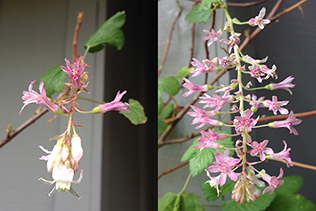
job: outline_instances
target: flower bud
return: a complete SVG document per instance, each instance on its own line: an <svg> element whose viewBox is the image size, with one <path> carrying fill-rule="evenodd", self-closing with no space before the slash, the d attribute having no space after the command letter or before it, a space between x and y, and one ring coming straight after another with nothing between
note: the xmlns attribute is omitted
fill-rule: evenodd
<svg viewBox="0 0 316 211"><path fill-rule="evenodd" d="M73 159L78 163L83 155L83 149L81 145L81 138L75 133L72 138L71 141L71 150Z"/></svg>

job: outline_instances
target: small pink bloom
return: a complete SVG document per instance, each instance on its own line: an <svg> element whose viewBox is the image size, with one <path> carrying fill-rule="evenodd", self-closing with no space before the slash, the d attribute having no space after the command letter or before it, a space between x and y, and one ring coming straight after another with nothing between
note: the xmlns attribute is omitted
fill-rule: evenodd
<svg viewBox="0 0 316 211"><path fill-rule="evenodd" d="M232 48L237 45L238 45L240 41L239 36L242 34L238 33L233 34L235 35L230 36L228 40L226 39L220 40L219 42L228 44L229 46L228 52L231 53Z"/></svg>
<svg viewBox="0 0 316 211"><path fill-rule="evenodd" d="M292 93L290 89L288 88L294 88L295 86L296 85L291 83L294 79L294 77L290 76L288 77L281 82L279 83L272 83L266 86L268 90L269 89L272 90L279 89L283 89L287 90L292 96Z"/></svg>
<svg viewBox="0 0 316 211"><path fill-rule="evenodd" d="M217 192L217 197L219 197L219 193L222 191L218 189L220 188L218 187L219 183L219 178L220 176L215 177L211 177L209 172L207 170L206 172L207 176L211 179L209 180L208 180L204 183L209 183L211 187L212 187L216 188Z"/></svg>
<svg viewBox="0 0 316 211"><path fill-rule="evenodd" d="M252 131L252 126L256 125L257 121L257 120L250 118L253 114L253 112L249 109L248 111L247 109L246 115L244 117L240 116L241 117L235 117L235 128L236 132L240 132L243 131L243 128L250 132Z"/></svg>
<svg viewBox="0 0 316 211"><path fill-rule="evenodd" d="M29 91L23 91L23 94L22 99L24 100L24 104L19 113L20 116L21 114L21 113L25 106L31 103L34 103L39 104L46 107L51 113L55 113L58 111L59 107L59 106L55 104L48 100L43 82L41 80L40 83L39 88L40 94L39 94L33 90L32 91L33 84L37 80L35 80L31 82L29 86Z"/></svg>
<svg viewBox="0 0 316 211"><path fill-rule="evenodd" d="M80 67L80 65L81 55L78 55L77 59L76 57L75 67L73 67L73 66L67 58L65 58L66 63L67 67L61 66L60 67L62 70L68 74L72 81L71 87L76 90L80 89L85 88L83 84L82 84L80 80L86 64L86 62L83 62Z"/></svg>
<svg viewBox="0 0 316 211"><path fill-rule="evenodd" d="M225 125L221 122L217 120L212 119L205 117L206 118L201 118L198 123L202 123L198 126L194 128L197 129L198 129L202 127L207 124L214 126L221 126ZM191 124L192 126L192 123Z"/></svg>
<svg viewBox="0 0 316 211"><path fill-rule="evenodd" d="M263 192L263 194L264 194L269 191L270 191L270 194L273 194L274 190L278 187L284 183L284 181L282 180L277 180L283 177L283 170L284 169L280 168L280 173L278 177L274 176L271 177L271 176L264 172L262 172L258 173L262 176L262 179L266 181L269 185Z"/></svg>
<svg viewBox="0 0 316 211"><path fill-rule="evenodd" d="M253 106L251 108L251 109L254 113L254 109L256 112L259 107L264 107L262 104L263 101L265 97L263 96L258 99L257 100L257 96L253 94L252 97L252 101L248 103Z"/></svg>
<svg viewBox="0 0 316 211"><path fill-rule="evenodd" d="M286 163L287 167L292 166L290 167L294 166L294 165L291 160L289 152L290 152L291 148L286 149L287 147L287 143L283 140L284 145L285 145L283 150L280 152L275 154L271 154L271 159L282 159L287 162Z"/></svg>
<svg viewBox="0 0 316 211"><path fill-rule="evenodd" d="M284 115L288 114L288 110L285 108L281 108L281 106L287 105L289 101L279 101L278 103L277 98L277 96L272 96L272 101L268 100L265 100L263 103L263 104L265 107L269 107L269 111L272 110L275 116L276 114L277 116L277 111L278 111L283 115Z"/></svg>
<svg viewBox="0 0 316 211"><path fill-rule="evenodd" d="M231 54L231 55L223 57L222 59L219 59L219 64L221 64L222 68L227 69L234 67L237 63L236 57L235 54Z"/></svg>
<svg viewBox="0 0 316 211"><path fill-rule="evenodd" d="M230 157L228 155L229 151L230 150L226 149L224 154L223 154L219 151L216 152L215 157L216 161L213 162L213 165L209 166L207 169L207 171L212 172L220 172L219 181L220 186L222 186L225 184L227 176L228 175L231 180L236 181L237 181L238 177L238 175L234 172L232 170L240 161L239 159Z"/></svg>
<svg viewBox="0 0 316 211"><path fill-rule="evenodd" d="M188 79L184 78L182 79L187 83L185 83L182 85L183 87L188 88L189 91L184 93L183 96L184 97L186 97L196 92L200 92L201 91L205 92L208 91L208 86L206 85L200 86L192 84Z"/></svg>
<svg viewBox="0 0 316 211"><path fill-rule="evenodd" d="M295 135L299 135L298 134L297 130L293 127L291 126L301 124L302 120L298 119L294 116L293 111L291 111L287 119L282 121L275 121L271 123L269 123L269 126L275 128L285 127L289 129L290 131L290 133L294 133Z"/></svg>
<svg viewBox="0 0 316 211"><path fill-rule="evenodd" d="M259 83L262 83L262 78L260 77L265 75L260 71L260 70L259 66L255 65L253 65L247 68L250 70L250 76L257 79Z"/></svg>
<svg viewBox="0 0 316 211"><path fill-rule="evenodd" d="M195 147L193 148L200 149L200 153L204 148L211 148L218 149L220 145L218 143L214 143L215 141L220 140L224 140L227 138L226 134L222 133L221 134L217 134L213 131L210 129L209 128L208 132L201 130L200 132L202 136L203 137L198 138L198 142L201 144L197 146L193 146Z"/></svg>
<svg viewBox="0 0 316 211"><path fill-rule="evenodd" d="M194 57L193 60L195 62L191 62L192 66L193 66L197 68L193 70L190 72L193 73L192 77L195 77L201 74L206 73L212 73L210 72L216 73L218 69L218 64L217 60L213 60L211 61L208 59L204 59L203 62L205 64L203 64L196 59Z"/></svg>
<svg viewBox="0 0 316 211"><path fill-rule="evenodd" d="M261 63L265 63L267 61L268 57L268 56L263 59L259 60L260 59L254 59L248 55L244 55L246 56L242 57L242 60L247 61L245 62L250 63L254 65L257 65Z"/></svg>
<svg viewBox="0 0 316 211"><path fill-rule="evenodd" d="M259 143L255 141L251 143L251 147L253 148L250 153L251 156L256 156L258 153L260 157L261 162L262 160L263 162L266 158L266 154L272 154L274 153L272 149L265 146L268 144L268 140L264 140L263 142Z"/></svg>
<svg viewBox="0 0 316 211"><path fill-rule="evenodd" d="M121 111L124 112L131 113L131 111L127 109L127 108L131 105L125 102L121 102L120 100L121 100L123 96L127 91L126 90L121 93L118 91L116 96L114 100L108 103L103 104L99 105L91 111L93 112L91 113L102 113L102 114L111 110Z"/></svg>
<svg viewBox="0 0 316 211"><path fill-rule="evenodd" d="M224 104L229 103L230 103L234 100L233 96L229 95L224 97L221 97L217 95L213 95L213 97L211 97L205 93L205 97L200 97L198 98L203 99L198 103L205 103L206 105L202 107L204 108L208 107L211 108L216 106L215 111L216 112L220 110Z"/></svg>
<svg viewBox="0 0 316 211"><path fill-rule="evenodd" d="M270 20L268 19L263 19L264 15L265 17L266 9L263 7L260 11L258 16L254 17L256 18L252 18L249 20L249 24L252 26L256 26L257 24L259 28L264 29L264 25L267 24L271 23L270 22Z"/></svg>
<svg viewBox="0 0 316 211"><path fill-rule="evenodd" d="M214 29L211 29L211 31L205 30L202 31L208 35L204 37L202 37L202 40L208 40L207 46L209 47L213 42L218 40L218 36L219 38L222 34L221 30L220 30L217 32L214 31Z"/></svg>
<svg viewBox="0 0 316 211"><path fill-rule="evenodd" d="M187 114L195 118L194 119L192 122L192 124L195 124L199 122L202 118L209 117L214 117L216 116L216 112L214 111L206 111L202 109L198 108L200 107L190 105L190 107L195 111L193 112L187 112Z"/></svg>
<svg viewBox="0 0 316 211"><path fill-rule="evenodd" d="M73 159L74 159L78 164L83 155L83 149L81 143L81 138L76 134L74 134L71 140L71 151Z"/></svg>
<svg viewBox="0 0 316 211"><path fill-rule="evenodd" d="M274 77L277 79L278 78L276 72L275 72L277 68L275 64L274 66L273 64L272 69L269 69L266 65L262 65L260 69L263 73L267 74L265 78L263 79L268 79L271 75L272 79Z"/></svg>

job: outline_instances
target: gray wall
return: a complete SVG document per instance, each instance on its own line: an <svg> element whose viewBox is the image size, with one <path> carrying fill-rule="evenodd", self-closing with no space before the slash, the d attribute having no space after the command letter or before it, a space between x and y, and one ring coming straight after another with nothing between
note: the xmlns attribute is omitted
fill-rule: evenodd
<svg viewBox="0 0 316 211"><path fill-rule="evenodd" d="M5 137L5 130L8 124L12 122L12 128L15 129L33 115L37 105L30 105L25 108L21 116L17 115L22 105L22 91L28 89L29 82L37 78L48 69L53 66L59 64L65 65L64 57L72 58L72 44L77 12L81 11L85 12L84 20L80 31L78 42L78 54L84 54L83 44L89 37L105 20L105 2L97 0L79 0L74 1L68 0L43 1L39 0L26 1L20 0L13 1L7 0L0 0L0 42L1 86L0 133L1 139ZM81 161L80 169L83 169L83 181L78 185L74 185L75 189L82 197L79 201L69 193L55 193L50 199L47 195L54 186L48 186L38 181L39 176L51 180L51 174L46 173L46 163L37 159L45 154L38 148L39 144L50 150L56 142L47 140L64 131L67 118L58 117L51 123L45 122L54 116L48 113L0 149L0 210L60 210L64 209L73 210L100 210L101 174L101 161L102 115L74 115L74 122L85 126L76 130L82 139L84 151L84 155ZM81 94L85 97L102 100L103 96L104 53L93 54L88 55L86 60L90 67L86 68L89 73L89 84L88 89L92 94ZM84 108L93 108L97 104L80 101L80 106ZM38 85L34 85L34 90L38 91ZM76 174L74 179L79 178ZM117 93L112 93L113 97Z"/></svg>

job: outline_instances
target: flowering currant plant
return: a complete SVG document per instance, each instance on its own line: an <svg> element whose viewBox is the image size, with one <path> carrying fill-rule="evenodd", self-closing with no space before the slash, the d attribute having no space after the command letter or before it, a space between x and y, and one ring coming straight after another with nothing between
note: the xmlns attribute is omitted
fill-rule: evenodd
<svg viewBox="0 0 316 211"><path fill-rule="evenodd" d="M293 76L289 76L277 83L270 82L266 85L254 87L251 82L244 82L244 76L248 75L258 81L259 85L271 78L278 79L276 72L277 67L274 63L270 68L265 63L269 57L261 59L253 58L249 55L244 55L240 46L241 40L241 33L235 32L235 25L246 25L263 29L270 23L270 19L265 18L266 10L263 6L258 15L244 22L230 16L227 4L221 0L204 0L199 4L195 5L186 17L186 21L190 23L205 21L210 18L210 13L217 9L222 9L226 21L222 29L203 30L205 36L201 38L205 43L206 48L217 43L221 46L227 47L227 50L223 48L226 54L223 58L204 59L192 58L191 67L186 69L186 75L180 72L175 78L182 74L184 78L181 86L187 90L182 96L187 97L194 96L188 105L174 117L170 118L172 122L162 133L158 142L159 147L165 144L178 143L198 136L184 154L181 161L188 161L190 174L182 191L178 194L168 193L159 200L159 210L184 210L193 199L196 203L189 205L203 211L205 206L196 204L198 197L184 192L190 177L205 172L208 180L202 184L202 189L207 201L213 201L230 191L232 201L221 203L224 210L266 210L275 198L275 192L281 185L288 187L291 179L283 178L284 170L279 168L279 175L272 175L256 165L272 159L284 162L288 168L294 166L290 156L291 148L288 148L287 141L283 139L284 149L278 153L269 146L269 140L252 140L251 131L265 127L276 128L287 128L292 135L299 135L294 126L298 125L303 121L295 117L294 112L286 108L289 104L289 100L281 100L274 94L270 100L263 96L257 96L251 92L257 90L271 90L282 89L292 94L291 89L295 87ZM207 126L207 128L200 131L198 135L193 134L181 140L169 141L164 140L174 125L185 113L193 118L191 125L195 125L195 130ZM209 83L205 80L204 84L193 84L188 78L192 73L191 78L210 73L223 74L228 71L237 71L237 77L230 80L230 84L218 86L213 86L213 79ZM266 124L261 124L261 116L256 113L260 109L268 109L272 115L287 115L285 120L272 121ZM223 122L217 118L221 115L230 114L234 117L232 121ZM316 209L315 205L306 200L306 210ZM227 127L229 131L214 131L218 127ZM167 76L159 79L160 87L167 80ZM203 104L202 108L192 105L196 102ZM207 94L209 90L216 91L214 95ZM223 34L228 34L228 39L223 39ZM163 86L159 89L169 94ZM226 106L230 106L230 110L224 110ZM231 138L237 139L234 143ZM165 110L170 109L165 105ZM165 119L163 123L169 123ZM169 172L165 171L161 176Z"/></svg>
<svg viewBox="0 0 316 211"><path fill-rule="evenodd" d="M127 103L122 100L127 91L118 91L113 101L105 103L102 102L98 105L90 110L84 109L79 107L77 101L82 98L80 96L82 92L89 93L88 82L88 75L86 69L88 66L85 60L85 56L89 52L93 53L101 50L106 42L117 50L121 49L124 43L124 37L120 28L125 23L125 11L117 13L109 19L89 38L85 44L86 51L84 56L78 55L73 59L74 63L70 62L69 58L65 58L65 63L61 65L57 65L47 71L38 79L39 83L39 93L33 90L36 80L31 81L27 91L23 91L22 99L24 104L19 113L21 114L26 105L33 103L43 106L50 112L56 115L68 118L64 131L49 140L56 140L56 144L51 151L46 149L42 146L38 147L47 154L38 159L46 161L46 167L48 173L52 172L52 182L43 178L38 179L45 184L55 185L48 195L50 196L56 191L68 191L80 199L79 194L74 190L73 185L80 183L83 177L83 169L80 170L80 160L82 159L84 152L81 139L77 132L77 128L82 128L83 126L74 123L73 118L75 113L84 114L102 114L113 110L121 112L134 124L141 124L146 122L146 118L141 105L135 100L131 99ZM79 12L77 25L78 30L84 14ZM56 92L60 92L64 89L56 100L51 99L51 95ZM68 83L64 83L67 74L69 78ZM75 175L79 171L79 175L77 180L74 179ZM74 47L74 55L76 55L76 48ZM77 35L78 31L77 29L74 34Z"/></svg>

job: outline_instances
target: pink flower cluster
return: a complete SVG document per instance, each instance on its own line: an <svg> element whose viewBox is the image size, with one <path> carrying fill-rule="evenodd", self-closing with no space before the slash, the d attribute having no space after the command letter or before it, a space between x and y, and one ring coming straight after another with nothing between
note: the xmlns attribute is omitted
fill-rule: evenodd
<svg viewBox="0 0 316 211"><path fill-rule="evenodd" d="M279 176L271 176L263 170L257 170L254 165L264 162L268 159L282 160L286 162L287 167L294 166L290 156L291 148L287 148L287 144L283 139L284 148L281 152L275 153L273 149L268 146L269 140L265 140L261 142L256 141L252 141L251 134L252 130L263 127L278 128L284 127L289 129L295 136L299 134L293 126L300 124L302 120L298 119L294 116L293 112L284 107L290 104L288 100L279 101L277 96L273 95L272 99L268 99L264 96L258 97L254 94L244 96L244 91L250 91L260 89L272 90L279 89L283 89L292 94L291 88L296 86L291 82L295 79L291 75L279 83L271 83L260 88L253 88L251 83L244 85L242 79L242 74L248 74L252 77L257 79L259 83L272 77L277 79L276 69L276 65L272 65L272 69L263 64L267 61L267 57L263 59L254 59L247 55L241 54L238 45L240 42L240 34L234 32L233 25L225 26L225 30L231 33L229 39L220 39L224 30L220 30L216 33L213 28L211 31L203 30L207 35L201 39L208 41L208 46L217 41L228 45L228 55L222 59L216 58L212 60L204 59L203 64L194 58L192 64L195 68L192 72L192 78L202 74L213 73L222 70L226 70L234 67L238 71L237 78L232 80L228 86L210 87L210 84L205 84L201 86L194 85L186 78L182 79L186 82L182 86L190 90L182 95L185 97L197 92L201 95L199 103L204 104L203 108L196 106L190 106L194 110L187 113L194 118L191 125L201 124L195 128L198 129L204 126L209 126L204 130L200 131L201 137L198 138L199 145L193 147L201 151L207 148L216 149L215 158L216 161L205 169L207 176L211 179L206 182L216 189L219 197L220 191L220 187L226 183L227 177L236 182L235 186L232 192L232 197L236 202L244 204L251 201L255 201L262 194L255 186L264 187L268 184L262 193L270 192L271 195L276 188L283 184L283 170L281 167ZM288 115L287 119L280 121L276 121L265 124L260 124L259 117L255 114L261 108L266 108L274 114ZM245 23L253 26L257 26L262 29L271 21L264 19L265 11L264 7L257 16ZM232 125L226 124L215 119L218 115L224 113L230 113L235 115ZM237 140L234 148L229 148L222 145L220 141L232 136L241 136L242 140ZM233 127L235 134L228 135L223 133L218 134L210 128L221 126ZM217 89L214 93L224 93L222 96L215 94L211 96L205 92L213 89ZM248 162L246 154L259 159L255 162ZM225 104L233 104L231 110L222 111ZM231 150L236 152L236 157L229 156ZM229 93L238 87L234 94ZM225 149L225 152L217 151ZM214 177L212 174L218 174ZM241 65L242 61L245 65ZM208 108L212 110L205 110Z"/></svg>

